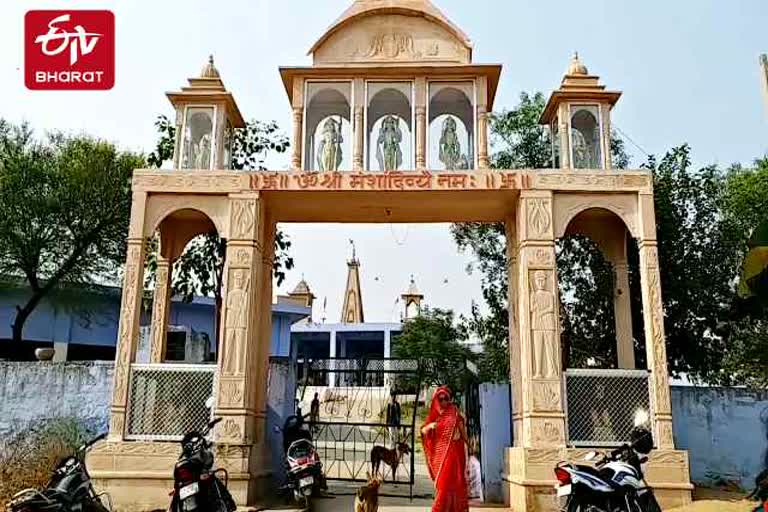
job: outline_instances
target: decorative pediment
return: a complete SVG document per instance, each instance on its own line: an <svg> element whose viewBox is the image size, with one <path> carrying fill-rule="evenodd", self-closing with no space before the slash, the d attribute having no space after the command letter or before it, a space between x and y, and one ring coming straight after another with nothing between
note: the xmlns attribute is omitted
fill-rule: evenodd
<svg viewBox="0 0 768 512"><path fill-rule="evenodd" d="M313 56L315 65L359 64L372 63L396 63L469 64L472 58L472 46L469 38L427 0L357 0L317 42L310 51Z"/></svg>

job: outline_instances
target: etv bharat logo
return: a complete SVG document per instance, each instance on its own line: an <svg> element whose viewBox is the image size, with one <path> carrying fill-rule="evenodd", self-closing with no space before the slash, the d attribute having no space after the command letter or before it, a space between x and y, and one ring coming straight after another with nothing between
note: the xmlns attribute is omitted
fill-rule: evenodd
<svg viewBox="0 0 768 512"><path fill-rule="evenodd" d="M115 55L114 16L112 12L103 10L48 11L28 11L25 17L25 83L27 88L35 90L109 90L114 86Z"/></svg>

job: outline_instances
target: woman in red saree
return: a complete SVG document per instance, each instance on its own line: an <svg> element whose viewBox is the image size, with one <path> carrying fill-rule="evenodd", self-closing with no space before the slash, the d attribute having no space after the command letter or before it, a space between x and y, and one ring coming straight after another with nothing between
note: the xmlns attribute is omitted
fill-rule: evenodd
<svg viewBox="0 0 768 512"><path fill-rule="evenodd" d="M421 430L423 447L430 475L435 484L436 492L432 512L468 512L466 472L466 455L467 437L464 419L456 405L452 403L450 390L446 387L440 387L434 392L429 413Z"/></svg>

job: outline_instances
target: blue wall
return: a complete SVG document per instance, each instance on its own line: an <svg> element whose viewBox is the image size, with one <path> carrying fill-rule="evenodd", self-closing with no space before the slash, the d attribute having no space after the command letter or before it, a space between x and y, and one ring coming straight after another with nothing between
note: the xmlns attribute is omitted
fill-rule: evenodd
<svg viewBox="0 0 768 512"><path fill-rule="evenodd" d="M102 295L94 295L99 302L89 299L94 305L89 305L89 313L84 315L72 307L56 304L44 299L35 310L25 324L23 334L27 341L70 343L86 345L115 346L117 337L120 302L119 289L105 288L106 292ZM175 326L187 326L200 333L207 333L211 340L215 339L215 324L213 300L208 298L197 298L189 304L178 301L172 303L169 324ZM271 355L288 357L290 348L290 329L291 325L309 314L309 308L290 304L275 304L272 308L272 326ZM10 339L12 335L11 325L15 316L15 307L24 302L23 290L5 291L0 294L0 339ZM149 321L148 315L145 311L142 315L142 325L148 325Z"/></svg>

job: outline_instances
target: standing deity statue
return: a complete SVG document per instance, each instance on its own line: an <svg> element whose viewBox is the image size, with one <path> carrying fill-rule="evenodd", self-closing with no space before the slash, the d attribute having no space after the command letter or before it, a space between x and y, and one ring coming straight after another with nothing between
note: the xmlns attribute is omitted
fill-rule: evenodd
<svg viewBox="0 0 768 512"><path fill-rule="evenodd" d="M317 160L319 171L337 171L341 164L343 157L341 144L343 143L343 139L341 131L342 126L341 119L337 121L329 117L323 125L320 141L317 153Z"/></svg>
<svg viewBox="0 0 768 512"><path fill-rule="evenodd" d="M377 158L380 170L387 171L396 171L402 164L402 152L400 145L402 138L402 132L399 126L399 121L397 117L393 115L387 115L383 120L381 125L377 142Z"/></svg>
<svg viewBox="0 0 768 512"><path fill-rule="evenodd" d="M439 143L439 159L445 166L445 170L458 170L462 161L461 149L457 133L457 127L455 119L449 116L444 120L442 128L441 137ZM464 157L464 163L466 163L466 157Z"/></svg>
<svg viewBox="0 0 768 512"><path fill-rule="evenodd" d="M533 371L534 378L554 378L557 374L558 341L556 337L557 328L555 310L556 302L554 293L547 289L547 273L540 270L534 273L533 280L533 290L530 297L532 340L534 352Z"/></svg>
<svg viewBox="0 0 768 512"><path fill-rule="evenodd" d="M233 285L226 298L225 339L223 373L230 375L238 375L244 372L243 366L245 357L248 307L247 309L248 299L247 295L248 285L248 278L244 270L235 270L233 277Z"/></svg>
<svg viewBox="0 0 768 512"><path fill-rule="evenodd" d="M598 168L592 145L587 140L583 133L577 129L571 129L573 149L574 168L585 169Z"/></svg>
<svg viewBox="0 0 768 512"><path fill-rule="evenodd" d="M193 155L193 159L196 169L209 169L210 165L211 147L211 138L209 133L205 133L194 147Z"/></svg>

